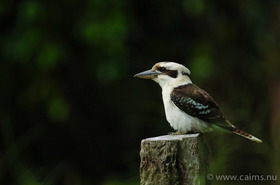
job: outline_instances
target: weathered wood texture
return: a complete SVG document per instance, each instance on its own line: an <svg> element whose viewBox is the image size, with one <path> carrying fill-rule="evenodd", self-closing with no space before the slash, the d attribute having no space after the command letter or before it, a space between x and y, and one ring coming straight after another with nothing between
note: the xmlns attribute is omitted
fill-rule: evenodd
<svg viewBox="0 0 280 185"><path fill-rule="evenodd" d="M140 175L141 185L203 185L208 184L206 180L206 176L208 172L208 166L207 161L208 151L207 147L204 142L202 134L187 134L185 135L169 135L150 138L142 140L141 145L140 157L141 157L140 171Z"/></svg>

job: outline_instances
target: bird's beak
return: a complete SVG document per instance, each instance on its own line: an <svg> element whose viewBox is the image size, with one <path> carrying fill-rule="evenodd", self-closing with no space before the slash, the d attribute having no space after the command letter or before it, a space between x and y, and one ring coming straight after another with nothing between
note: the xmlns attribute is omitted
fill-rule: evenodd
<svg viewBox="0 0 280 185"><path fill-rule="evenodd" d="M148 71L141 72L133 76L136 77L146 79L152 79L156 77L156 76L160 74L161 73L153 70L146 70Z"/></svg>

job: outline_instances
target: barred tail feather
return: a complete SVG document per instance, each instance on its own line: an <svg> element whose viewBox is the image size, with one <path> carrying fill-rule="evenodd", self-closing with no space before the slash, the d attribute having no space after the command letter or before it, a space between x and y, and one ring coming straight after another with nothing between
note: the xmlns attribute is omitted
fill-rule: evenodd
<svg viewBox="0 0 280 185"><path fill-rule="evenodd" d="M262 141L256 137L250 134L235 127L233 127L233 133L234 133L238 135L246 138L252 141L254 141L258 143L262 143Z"/></svg>
<svg viewBox="0 0 280 185"><path fill-rule="evenodd" d="M246 132L239 129L233 125L229 123L228 122L230 130L234 133L238 135L246 138L250 140L258 143L262 143L262 140L261 140L254 136Z"/></svg>
<svg viewBox="0 0 280 185"><path fill-rule="evenodd" d="M218 125L221 127L240 136L245 137L245 138L258 143L262 143L262 140L261 140L254 136L246 132L239 129L230 123L228 122L224 125Z"/></svg>

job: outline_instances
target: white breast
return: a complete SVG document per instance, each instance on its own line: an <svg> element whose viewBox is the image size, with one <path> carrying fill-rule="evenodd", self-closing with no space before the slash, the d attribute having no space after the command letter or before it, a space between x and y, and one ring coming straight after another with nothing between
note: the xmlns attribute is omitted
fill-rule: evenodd
<svg viewBox="0 0 280 185"><path fill-rule="evenodd" d="M173 91L174 87L171 86L167 87L166 86L162 89L162 93L165 111L166 117L168 122L170 123L171 127L180 132L186 133L190 131L199 132L207 132L212 130L207 123L201 120L196 117L193 117L187 114L178 108L172 101L170 96L172 91Z"/></svg>

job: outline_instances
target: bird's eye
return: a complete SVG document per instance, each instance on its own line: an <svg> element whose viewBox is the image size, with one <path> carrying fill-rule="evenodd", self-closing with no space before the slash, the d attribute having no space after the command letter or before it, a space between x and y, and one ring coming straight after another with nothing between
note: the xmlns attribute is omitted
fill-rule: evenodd
<svg viewBox="0 0 280 185"><path fill-rule="evenodd" d="M160 67L157 69L161 72L167 71L166 70L166 68L164 67Z"/></svg>

